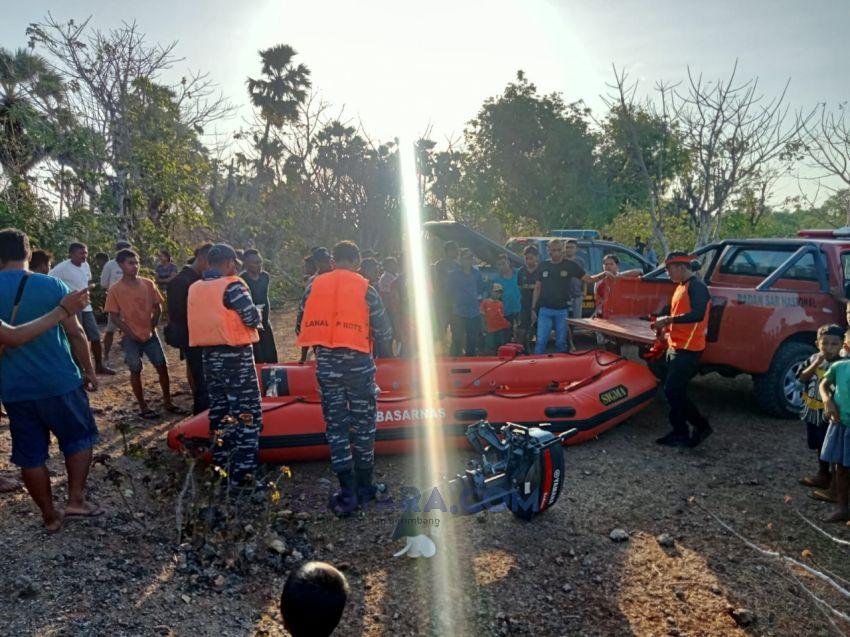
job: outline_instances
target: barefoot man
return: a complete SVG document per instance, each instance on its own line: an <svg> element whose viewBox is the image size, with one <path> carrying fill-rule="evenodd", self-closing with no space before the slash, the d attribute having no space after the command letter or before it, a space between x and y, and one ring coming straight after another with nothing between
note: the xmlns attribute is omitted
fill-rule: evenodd
<svg viewBox="0 0 850 637"><path fill-rule="evenodd" d="M71 305L66 305L62 310L66 315L61 324L63 329L54 326L27 344L4 351L1 361L0 388L9 417L12 442L12 462L21 468L23 482L42 514L46 530L53 534L61 529L65 517L92 517L102 514L102 508L85 498L85 485L91 461L92 449L99 436L85 389L96 390L97 382L87 339ZM29 322L55 310L70 291L67 285L52 277L27 272L26 266L30 256L29 240L25 233L14 229L0 230L0 319L15 325ZM54 506L47 464L50 433L54 435L65 458L68 487L68 500L63 511ZM83 369L83 377L70 354L71 350Z"/></svg>

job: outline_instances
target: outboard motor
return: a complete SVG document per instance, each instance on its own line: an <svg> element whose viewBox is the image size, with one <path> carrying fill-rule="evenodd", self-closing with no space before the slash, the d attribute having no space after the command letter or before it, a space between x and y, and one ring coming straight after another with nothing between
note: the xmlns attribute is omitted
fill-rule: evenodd
<svg viewBox="0 0 850 637"><path fill-rule="evenodd" d="M494 511L508 509L516 516L524 520L530 520L556 503L563 489L565 466L562 446L566 440L577 433L576 428L556 435L540 427L529 427L508 423L498 428L486 421L480 421L468 427L466 437L480 458L470 462L466 471L448 482L445 499L451 514L467 515L486 510ZM424 515L406 509L393 532L393 539L406 538L407 547L395 555L425 556L430 557L436 550L427 534L434 526L426 511Z"/></svg>

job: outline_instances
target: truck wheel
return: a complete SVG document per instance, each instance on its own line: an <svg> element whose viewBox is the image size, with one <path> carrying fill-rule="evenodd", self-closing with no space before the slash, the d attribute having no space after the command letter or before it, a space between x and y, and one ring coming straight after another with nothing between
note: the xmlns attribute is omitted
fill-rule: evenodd
<svg viewBox="0 0 850 637"><path fill-rule="evenodd" d="M813 346L797 342L789 342L782 345L774 355L770 368L766 373L754 376L754 390L756 401L761 409L770 415L786 419L797 418L802 407L802 391L797 379L797 374L811 355L816 351Z"/></svg>

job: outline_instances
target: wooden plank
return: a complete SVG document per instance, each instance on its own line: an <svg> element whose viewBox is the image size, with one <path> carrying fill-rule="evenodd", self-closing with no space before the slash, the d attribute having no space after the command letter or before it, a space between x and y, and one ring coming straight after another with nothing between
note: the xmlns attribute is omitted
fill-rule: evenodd
<svg viewBox="0 0 850 637"><path fill-rule="evenodd" d="M594 331L619 339L650 345L655 342L656 338L655 332L651 329L648 321L632 317L616 317L611 319L594 318L580 319L568 319L569 323L576 328Z"/></svg>

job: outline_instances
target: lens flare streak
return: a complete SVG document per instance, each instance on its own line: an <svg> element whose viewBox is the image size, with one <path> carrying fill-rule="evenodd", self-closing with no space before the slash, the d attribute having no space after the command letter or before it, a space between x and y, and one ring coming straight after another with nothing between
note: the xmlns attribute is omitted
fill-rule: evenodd
<svg viewBox="0 0 850 637"><path fill-rule="evenodd" d="M400 140L398 145L401 170L406 262L406 269L413 300L413 318L415 327L420 395L425 408L440 411L439 386L436 372L432 305L428 273L428 264L422 238L422 224L419 185L414 144L408 140ZM453 531L452 516L443 514L437 541L438 549L433 559L430 586L423 582L425 594L432 597L432 621L439 634L465 634L463 612L456 593L462 579L459 567L458 545ZM441 483L449 473L449 452L442 424L438 419L425 419L421 425L424 430L420 445L415 456L415 475L419 487L428 490ZM423 491L422 504L427 500L427 493Z"/></svg>

